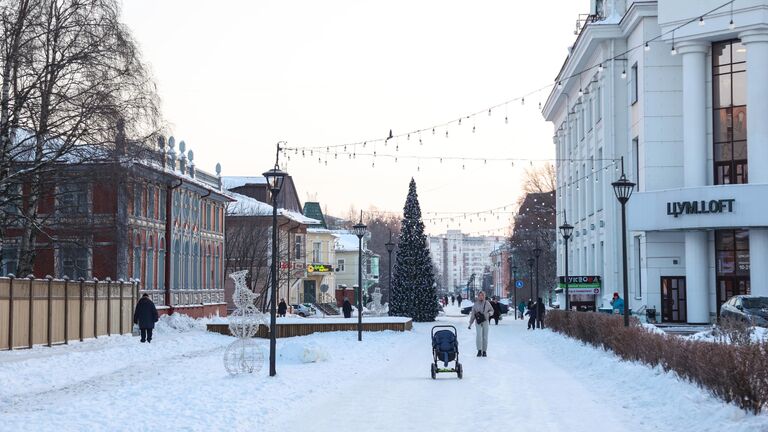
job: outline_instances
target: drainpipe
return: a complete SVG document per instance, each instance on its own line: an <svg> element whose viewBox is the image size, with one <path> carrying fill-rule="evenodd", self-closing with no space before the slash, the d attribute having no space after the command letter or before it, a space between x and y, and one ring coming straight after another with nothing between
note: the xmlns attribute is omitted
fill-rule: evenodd
<svg viewBox="0 0 768 432"><path fill-rule="evenodd" d="M172 230L172 197L173 191L182 185L183 181L179 177L178 184L174 186L167 186L166 203L165 239L166 246L165 263L165 288L164 299L165 305L169 307L169 314L173 314L174 311L171 302L171 276L172 270L171 266L172 260L172 238L171 234Z"/></svg>

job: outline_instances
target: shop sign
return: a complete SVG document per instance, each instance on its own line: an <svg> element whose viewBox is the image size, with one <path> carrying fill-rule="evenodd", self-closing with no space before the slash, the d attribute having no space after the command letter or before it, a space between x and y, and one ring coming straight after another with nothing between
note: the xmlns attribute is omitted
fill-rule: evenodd
<svg viewBox="0 0 768 432"><path fill-rule="evenodd" d="M311 264L307 266L307 272L310 273L323 273L332 272L333 270L332 266L321 264Z"/></svg>
<svg viewBox="0 0 768 432"><path fill-rule="evenodd" d="M569 295L576 294L589 294L596 295L600 293L601 285L601 276L568 276L568 285ZM559 288L564 290L566 285L566 280L564 276L559 276L558 287Z"/></svg>
<svg viewBox="0 0 768 432"><path fill-rule="evenodd" d="M669 202L667 204L667 215L671 215L676 218L683 214L703 214L732 213L735 199L719 199L715 200L703 200L691 201Z"/></svg>

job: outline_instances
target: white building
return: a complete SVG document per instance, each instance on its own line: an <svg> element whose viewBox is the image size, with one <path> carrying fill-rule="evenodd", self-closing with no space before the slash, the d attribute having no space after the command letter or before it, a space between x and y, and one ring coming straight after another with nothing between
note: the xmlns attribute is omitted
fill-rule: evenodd
<svg viewBox="0 0 768 432"><path fill-rule="evenodd" d="M458 230L449 230L444 234L430 236L428 241L439 287L451 291L459 291L456 289L465 289L472 275L476 275L474 285L478 289L482 288L482 281L485 271L492 271L491 253L497 248L504 243L504 238L496 236L470 236Z"/></svg>
<svg viewBox="0 0 768 432"><path fill-rule="evenodd" d="M720 305L733 295L743 293L768 294L768 128L768 0L667 0L651 1L609 0L593 2L592 20L583 27L557 78L560 83L553 89L544 108L544 117L554 123L558 162L558 225L563 223L563 209L576 230L569 246L569 275L601 275L604 284L597 305L606 304L614 291L621 291L621 257L620 208L610 184L620 175L613 161L623 156L627 177L638 184L628 204L630 307L635 311L644 306L657 309L660 321L702 323L716 319ZM563 275L564 243L558 241L558 272Z"/></svg>

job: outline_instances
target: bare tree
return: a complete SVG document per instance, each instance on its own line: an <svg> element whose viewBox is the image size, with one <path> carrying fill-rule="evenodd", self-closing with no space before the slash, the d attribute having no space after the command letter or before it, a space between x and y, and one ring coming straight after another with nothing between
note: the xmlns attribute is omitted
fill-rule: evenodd
<svg viewBox="0 0 768 432"><path fill-rule="evenodd" d="M18 273L25 274L32 272L36 251L37 236L46 232L40 209L41 200L57 193L55 176L71 168L62 169L61 165L71 166L97 160L115 160L127 156L127 145L117 149L116 141L136 143L152 142L161 127L157 94L131 35L119 19L118 0L0 0L2 83L0 94L0 191L11 192L24 188L23 194L7 193L4 208L13 208L13 217L22 227ZM0 239L4 236L9 218L3 218Z"/></svg>
<svg viewBox="0 0 768 432"><path fill-rule="evenodd" d="M548 163L539 167L529 168L525 170L525 177L523 181L523 191L526 193L538 193L551 192L556 190L556 170L554 164Z"/></svg>

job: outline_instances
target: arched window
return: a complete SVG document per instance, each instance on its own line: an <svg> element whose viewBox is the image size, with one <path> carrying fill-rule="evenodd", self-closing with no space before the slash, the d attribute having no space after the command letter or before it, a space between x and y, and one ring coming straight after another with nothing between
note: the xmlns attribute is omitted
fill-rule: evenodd
<svg viewBox="0 0 768 432"><path fill-rule="evenodd" d="M220 272L219 257L219 247L216 245L214 253L214 259L213 266L214 270L213 273L214 277L212 285L212 288L218 289L220 284L219 277Z"/></svg>
<svg viewBox="0 0 768 432"><path fill-rule="evenodd" d="M152 235L148 234L147 243L147 247L145 267L145 273L146 275L144 284L145 288L149 290L154 289L155 285L154 280L154 239Z"/></svg>
<svg viewBox="0 0 768 432"><path fill-rule="evenodd" d="M158 284L157 282L158 289L163 290L165 289L165 239L161 238L159 242L158 259Z"/></svg>
<svg viewBox="0 0 768 432"><path fill-rule="evenodd" d="M176 239L173 243L172 256L173 268L172 266L173 284L172 289L181 289L181 272L182 274L181 257L182 253L180 240Z"/></svg>
<svg viewBox="0 0 768 432"><path fill-rule="evenodd" d="M184 240L184 260L183 283L183 289L190 289L190 247L189 240Z"/></svg>
<svg viewBox="0 0 768 432"><path fill-rule="evenodd" d="M200 261L199 244L195 241L193 252L193 267L194 271L193 280L193 289L200 289Z"/></svg>
<svg viewBox="0 0 768 432"><path fill-rule="evenodd" d="M141 267L142 263L141 244L141 236L137 233L134 239L133 252L133 268L132 277L135 279L142 279L142 274Z"/></svg>
<svg viewBox="0 0 768 432"><path fill-rule="evenodd" d="M212 289L213 287L212 283L213 279L212 272L212 261L211 246L207 245L205 248L205 258L204 263L205 267L204 272L204 279L206 280L205 284L207 289Z"/></svg>

